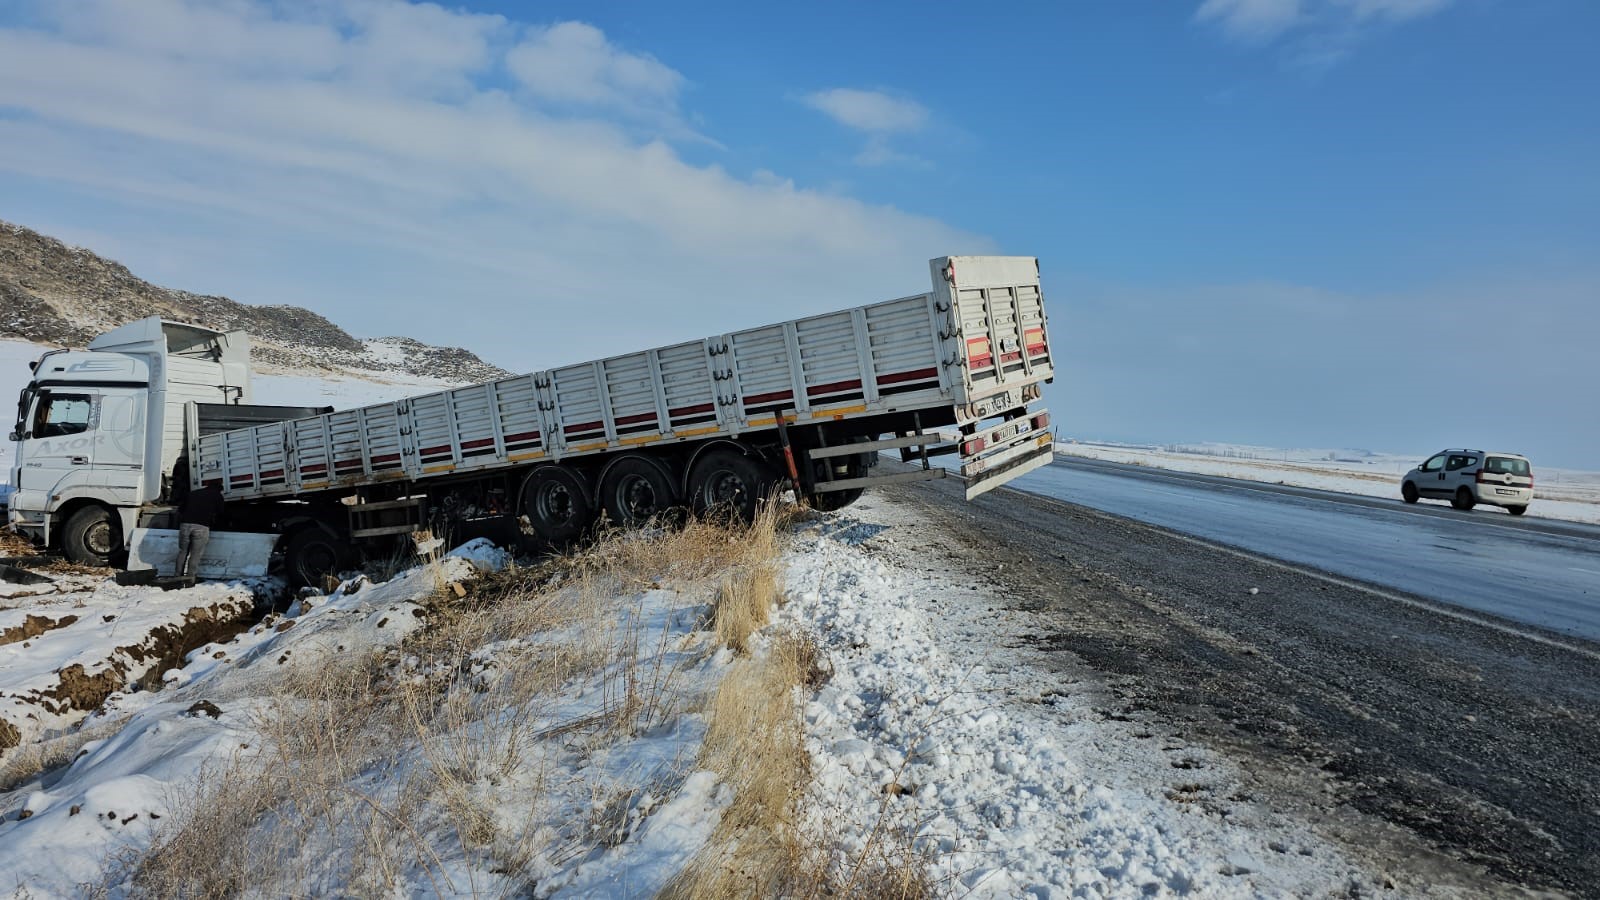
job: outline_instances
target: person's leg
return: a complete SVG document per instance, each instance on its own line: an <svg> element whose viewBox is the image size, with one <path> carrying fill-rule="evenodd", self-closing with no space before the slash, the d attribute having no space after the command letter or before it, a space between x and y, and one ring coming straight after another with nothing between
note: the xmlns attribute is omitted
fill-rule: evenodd
<svg viewBox="0 0 1600 900"><path fill-rule="evenodd" d="M187 558L191 549L191 544L194 526L186 523L179 525L178 534L178 547L173 577L181 577L186 574Z"/></svg>
<svg viewBox="0 0 1600 900"><path fill-rule="evenodd" d="M189 553L186 562L185 576L191 579L195 578L210 536L210 528L206 526L195 525L191 526L194 530L189 542Z"/></svg>

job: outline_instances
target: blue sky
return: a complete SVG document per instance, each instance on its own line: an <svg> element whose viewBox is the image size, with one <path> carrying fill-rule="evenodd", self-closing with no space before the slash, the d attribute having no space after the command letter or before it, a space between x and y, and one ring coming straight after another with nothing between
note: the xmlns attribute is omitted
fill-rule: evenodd
<svg viewBox="0 0 1600 900"><path fill-rule="evenodd" d="M1600 298L1600 5L1583 0L1220 0L1023 4L1008 10L906 3L800 5L486 2L439 6L360 0L23 0L0 7L0 216L108 254L155 282L254 302L305 304L365 337L399 333L469 348L506 367L526 370L925 290L925 260L945 253L1002 252L1041 257L1061 378L1046 394L1064 434L1092 438L1366 447L1419 453L1452 444L1521 450L1548 464L1599 468Z"/></svg>

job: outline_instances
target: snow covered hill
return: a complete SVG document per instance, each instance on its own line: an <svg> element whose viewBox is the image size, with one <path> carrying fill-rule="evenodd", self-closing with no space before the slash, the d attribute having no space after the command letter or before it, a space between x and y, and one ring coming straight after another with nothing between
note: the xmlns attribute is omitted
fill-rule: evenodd
<svg viewBox="0 0 1600 900"><path fill-rule="evenodd" d="M260 306L153 285L138 278L120 264L20 226L0 220L0 337L61 346L80 346L111 327L151 315L226 330L244 330L252 336L252 358L258 370L313 371L368 370L389 374L437 378L462 383L484 381L509 374L460 348L436 347L402 336L359 341L322 316L305 308L283 305Z"/></svg>

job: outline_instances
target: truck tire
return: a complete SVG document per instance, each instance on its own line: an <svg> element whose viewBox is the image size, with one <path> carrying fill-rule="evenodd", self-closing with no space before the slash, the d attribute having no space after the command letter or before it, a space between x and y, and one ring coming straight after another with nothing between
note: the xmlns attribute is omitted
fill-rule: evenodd
<svg viewBox="0 0 1600 900"><path fill-rule="evenodd" d="M70 561L83 565L101 567L108 566L122 550L121 526L116 515L110 509L96 504L82 507L68 519L61 543L65 554Z"/></svg>
<svg viewBox="0 0 1600 900"><path fill-rule="evenodd" d="M521 496L521 512L527 519L536 536L545 543L557 546L568 544L580 538L593 523L597 512L590 496L585 478L575 470L565 465L546 465L535 469L524 484Z"/></svg>
<svg viewBox="0 0 1600 900"><path fill-rule="evenodd" d="M710 451L695 464L689 478L690 504L697 514L727 513L746 523L753 521L759 505L779 481L776 472L757 459L730 449L718 449Z"/></svg>
<svg viewBox="0 0 1600 900"><path fill-rule="evenodd" d="M849 456L818 460L814 463L814 478L819 482L843 478L854 478L865 477L876 462L876 453L863 453ZM817 511L830 512L845 508L863 496L864 488L852 488L840 491L814 492L809 498L809 505ZM846 443L861 443L877 439L875 435L851 437Z"/></svg>
<svg viewBox="0 0 1600 900"><path fill-rule="evenodd" d="M340 540L320 527L310 526L295 532L289 536L284 558L285 574L292 587L310 586L321 587L325 576L336 576L350 566L351 559L347 542Z"/></svg>
<svg viewBox="0 0 1600 900"><path fill-rule="evenodd" d="M625 527L638 526L670 511L679 501L673 480L663 466L652 459L641 456L627 456L617 461L607 469L601 483L599 493L605 513L612 522Z"/></svg>
<svg viewBox="0 0 1600 900"><path fill-rule="evenodd" d="M856 502L864 493L864 488L853 488L848 490L822 492L811 495L809 502L813 509L823 512L830 512L842 509Z"/></svg>

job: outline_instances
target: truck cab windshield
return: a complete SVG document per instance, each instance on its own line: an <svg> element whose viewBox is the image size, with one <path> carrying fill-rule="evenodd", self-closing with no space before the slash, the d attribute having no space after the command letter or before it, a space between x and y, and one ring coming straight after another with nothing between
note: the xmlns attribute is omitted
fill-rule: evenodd
<svg viewBox="0 0 1600 900"><path fill-rule="evenodd" d="M79 434L90 430L93 411L92 397L86 394L72 394L44 391L39 393L33 416L31 434L33 438L61 437Z"/></svg>

